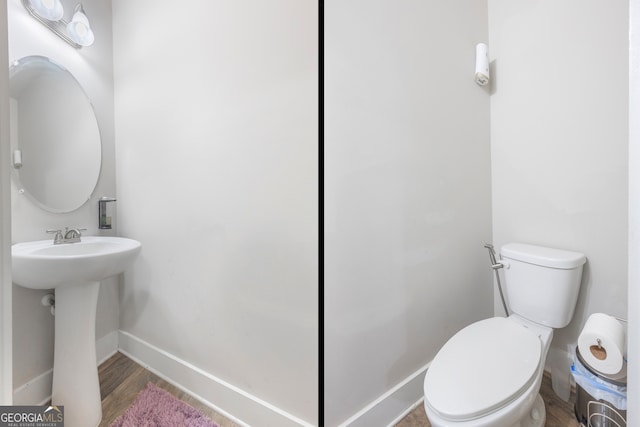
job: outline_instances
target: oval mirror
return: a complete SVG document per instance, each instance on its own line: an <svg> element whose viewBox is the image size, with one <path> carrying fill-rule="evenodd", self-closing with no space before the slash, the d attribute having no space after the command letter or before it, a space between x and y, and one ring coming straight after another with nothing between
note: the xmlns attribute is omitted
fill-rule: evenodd
<svg viewBox="0 0 640 427"><path fill-rule="evenodd" d="M43 209L56 213L68 212L78 209L89 199L97 183L101 166L101 140L97 121L92 104L79 83L70 72L48 58L40 56L29 56L14 62L10 68L10 114L12 174L19 189Z"/></svg>

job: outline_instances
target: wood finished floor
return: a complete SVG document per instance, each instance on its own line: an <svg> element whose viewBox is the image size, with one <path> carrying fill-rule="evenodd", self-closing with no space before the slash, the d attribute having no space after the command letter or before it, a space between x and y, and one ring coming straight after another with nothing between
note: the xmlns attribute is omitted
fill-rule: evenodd
<svg viewBox="0 0 640 427"><path fill-rule="evenodd" d="M149 382L169 392L179 399L198 409L221 427L240 427L240 425L230 420L151 372L122 354L118 352L99 366L100 389L102 400L103 417L99 427L107 427L117 419L135 400L138 393L144 389Z"/></svg>
<svg viewBox="0 0 640 427"><path fill-rule="evenodd" d="M204 413L221 427L240 427L240 425L230 420L151 372L119 352L100 365L99 369L100 389L102 399L103 417L99 427L107 427L117 419L134 401L138 393L146 387L147 383L151 382ZM579 427L580 423L574 418L573 407L575 400L575 394L573 390L569 402L564 402L552 391L550 376L546 372L543 378L540 394L545 402L547 417L545 427ZM422 403L395 426L398 427L431 427L425 413Z"/></svg>
<svg viewBox="0 0 640 427"><path fill-rule="evenodd" d="M550 376L545 372L542 383L540 393L545 403L546 413L546 420L545 427L579 427L580 425L574 415L575 392L572 390L569 402L565 402L558 397L552 389ZM399 422L395 427L431 427L422 404L420 405Z"/></svg>

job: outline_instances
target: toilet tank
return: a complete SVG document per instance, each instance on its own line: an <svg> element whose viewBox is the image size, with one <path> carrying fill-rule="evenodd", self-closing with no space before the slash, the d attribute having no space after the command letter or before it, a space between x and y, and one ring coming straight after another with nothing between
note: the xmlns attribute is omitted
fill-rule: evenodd
<svg viewBox="0 0 640 427"><path fill-rule="evenodd" d="M505 291L510 311L536 323L553 328L561 328L568 325L573 316L579 292L582 275L583 266L586 261L585 255L581 253L520 243L510 243L501 248L500 255L505 264L504 272L505 276Z"/></svg>

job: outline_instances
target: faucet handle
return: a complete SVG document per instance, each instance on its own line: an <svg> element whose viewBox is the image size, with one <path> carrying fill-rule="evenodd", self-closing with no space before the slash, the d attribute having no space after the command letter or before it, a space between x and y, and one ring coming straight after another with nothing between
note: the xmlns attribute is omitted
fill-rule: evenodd
<svg viewBox="0 0 640 427"><path fill-rule="evenodd" d="M64 237L61 229L48 229L45 231L49 234L54 234L55 232L54 240L54 244L58 244L62 242L64 239Z"/></svg>

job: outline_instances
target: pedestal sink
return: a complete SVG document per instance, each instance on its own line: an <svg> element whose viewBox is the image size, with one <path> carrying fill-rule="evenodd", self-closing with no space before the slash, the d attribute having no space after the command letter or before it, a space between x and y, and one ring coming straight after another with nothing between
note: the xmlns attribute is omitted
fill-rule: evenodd
<svg viewBox="0 0 640 427"><path fill-rule="evenodd" d="M118 237L82 236L82 242L54 245L52 240L19 243L12 246L12 266L14 284L33 289L55 289L55 334L52 403L56 405L64 405L66 427L97 427L102 417L101 402L98 378L95 342L95 327L96 307L100 281L122 272L131 265L141 249L140 241Z"/></svg>

